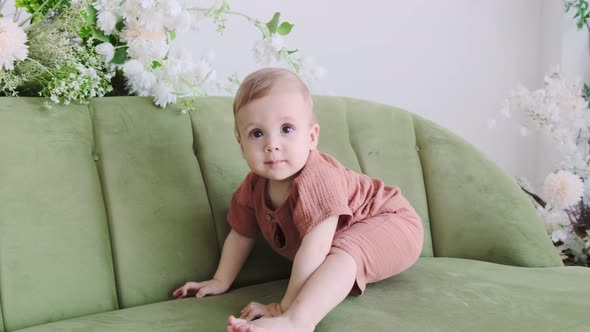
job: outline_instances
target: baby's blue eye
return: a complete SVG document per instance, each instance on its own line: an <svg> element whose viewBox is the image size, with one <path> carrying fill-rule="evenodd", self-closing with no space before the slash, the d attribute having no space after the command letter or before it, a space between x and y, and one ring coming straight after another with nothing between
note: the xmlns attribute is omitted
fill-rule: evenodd
<svg viewBox="0 0 590 332"><path fill-rule="evenodd" d="M250 136L251 136L255 138L259 138L263 136L263 134L261 130L257 129L253 130L250 134Z"/></svg>
<svg viewBox="0 0 590 332"><path fill-rule="evenodd" d="M283 133L287 134L292 132L294 130L293 127L289 126L290 125L286 125L281 128L282 133Z"/></svg>

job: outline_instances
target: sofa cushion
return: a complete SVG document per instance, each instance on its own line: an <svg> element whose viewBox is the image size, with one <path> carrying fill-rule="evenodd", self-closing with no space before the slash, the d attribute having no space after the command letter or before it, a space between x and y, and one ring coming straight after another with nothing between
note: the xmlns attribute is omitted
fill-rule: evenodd
<svg viewBox="0 0 590 332"><path fill-rule="evenodd" d="M418 331L556 331L560 330L583 331L587 326L587 301L590 290L585 269L580 267L566 268L523 268L463 259L426 257L420 259L413 267L399 275L368 286L362 297L350 296L327 316L317 327L316 331ZM58 322L23 330L19 332L80 331L94 332L105 331L198 331L202 332L224 331L228 314L238 314L241 308L251 301L266 302L279 301L287 285L287 279L238 289L223 295L201 299L191 298L164 302Z"/></svg>
<svg viewBox="0 0 590 332"><path fill-rule="evenodd" d="M0 159L0 266L1 306L5 328L9 331L46 322L117 309L117 301L108 228L99 178L93 157L94 146L91 120L87 106L71 105L66 108L54 104L52 111L42 107L46 100L33 98L0 98L2 103L0 109Z"/></svg>
<svg viewBox="0 0 590 332"><path fill-rule="evenodd" d="M157 108L149 98L94 98L90 106L93 116L97 163L99 169L107 212L112 245L120 307L124 308L166 300L174 289L188 280L205 280L212 276L216 268L220 255L210 208L199 164L193 152L193 134L189 117L173 107L164 110Z"/></svg>

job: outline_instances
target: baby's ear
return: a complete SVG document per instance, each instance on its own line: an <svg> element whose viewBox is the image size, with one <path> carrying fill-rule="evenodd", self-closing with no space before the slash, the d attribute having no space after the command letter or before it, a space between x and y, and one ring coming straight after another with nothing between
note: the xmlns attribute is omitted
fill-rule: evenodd
<svg viewBox="0 0 590 332"><path fill-rule="evenodd" d="M319 138L320 128L319 124L315 123L314 123L310 129L310 150L312 150L316 148L319 142Z"/></svg>

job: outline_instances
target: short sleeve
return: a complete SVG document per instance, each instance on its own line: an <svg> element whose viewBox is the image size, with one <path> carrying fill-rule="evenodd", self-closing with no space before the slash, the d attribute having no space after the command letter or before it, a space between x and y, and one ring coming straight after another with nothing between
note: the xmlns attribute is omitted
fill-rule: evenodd
<svg viewBox="0 0 590 332"><path fill-rule="evenodd" d="M302 178L298 179L297 188L298 196L293 211L293 218L295 226L302 238L315 226L326 219L332 216L339 216L339 228L350 223L352 217L352 213L348 203L349 199L348 181L345 175L338 170L332 169L328 166L324 165L318 165L317 169L302 175Z"/></svg>
<svg viewBox="0 0 590 332"><path fill-rule="evenodd" d="M250 173L234 193L231 202L227 217L227 220L232 229L241 235L250 238L255 238L259 231L255 213L252 202L253 196L253 190L254 178L253 173Z"/></svg>

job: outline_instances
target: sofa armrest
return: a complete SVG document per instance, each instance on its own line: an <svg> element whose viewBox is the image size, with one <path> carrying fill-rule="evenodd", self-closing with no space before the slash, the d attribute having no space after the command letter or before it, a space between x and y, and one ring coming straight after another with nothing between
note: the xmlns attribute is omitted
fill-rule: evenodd
<svg viewBox="0 0 590 332"><path fill-rule="evenodd" d="M435 256L466 258L517 266L540 267L561 266L562 263L540 220L532 204L514 181L492 161L463 139L434 123L418 116L414 115L414 125L427 195L429 209L434 252Z"/></svg>

